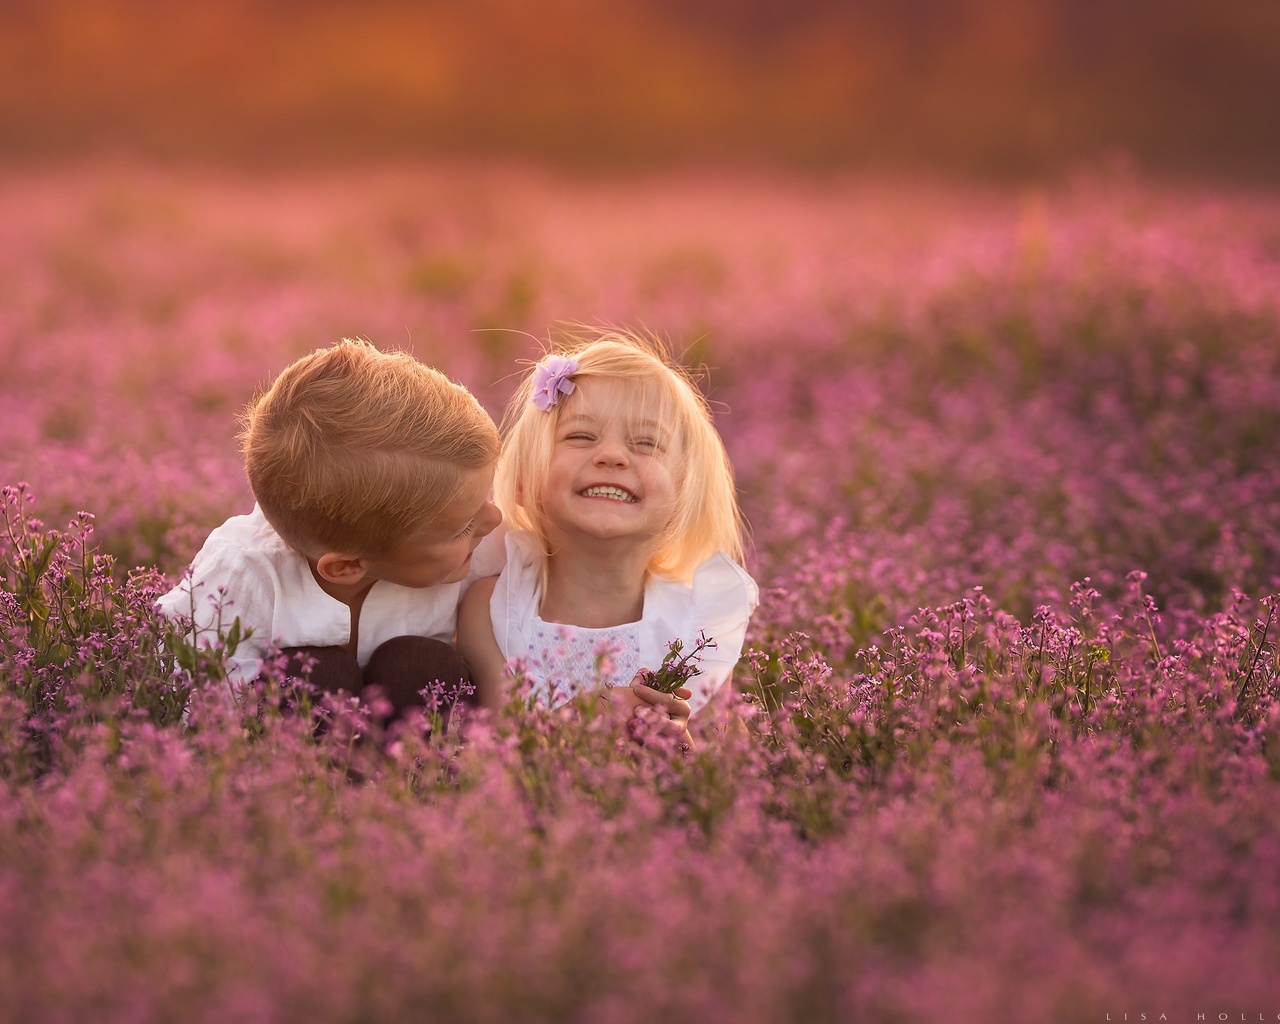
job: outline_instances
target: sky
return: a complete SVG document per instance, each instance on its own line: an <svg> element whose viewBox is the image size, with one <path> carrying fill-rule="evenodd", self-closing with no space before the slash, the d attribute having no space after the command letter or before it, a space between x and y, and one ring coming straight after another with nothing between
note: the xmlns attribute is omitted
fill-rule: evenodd
<svg viewBox="0 0 1280 1024"><path fill-rule="evenodd" d="M917 169L996 175L1036 175L1076 161L1122 154L1157 172L1280 178L1280 4L1272 0L574 0L65 0L7 0L0 8L0 160L118 151L246 163L341 161L432 154L531 156L595 169L687 161Z"/></svg>

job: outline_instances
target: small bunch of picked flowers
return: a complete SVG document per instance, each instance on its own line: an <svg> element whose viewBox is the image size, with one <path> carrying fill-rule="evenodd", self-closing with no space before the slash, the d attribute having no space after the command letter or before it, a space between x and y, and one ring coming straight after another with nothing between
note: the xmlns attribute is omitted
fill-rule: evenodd
<svg viewBox="0 0 1280 1024"><path fill-rule="evenodd" d="M700 674L700 656L703 650L716 647L715 641L707 638L704 631L700 631L697 641L687 653L683 653L683 641L678 638L668 643L668 652L657 670L642 670L642 683L661 692L669 694L686 685L693 676Z"/></svg>

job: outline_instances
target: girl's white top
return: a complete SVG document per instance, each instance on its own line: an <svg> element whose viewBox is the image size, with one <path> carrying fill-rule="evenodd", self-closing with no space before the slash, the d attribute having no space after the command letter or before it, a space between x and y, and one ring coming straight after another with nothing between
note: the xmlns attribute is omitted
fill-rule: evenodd
<svg viewBox="0 0 1280 1024"><path fill-rule="evenodd" d="M541 598L538 554L530 533L512 530L505 536L506 564L497 580L490 601L490 614L498 646L512 671L523 674L532 696L554 710L580 692L630 684L638 668L658 669L672 640L681 639L685 653L695 646L701 630L716 644L700 653L701 672L689 681L691 709L696 713L727 680L740 657L750 615L758 604L758 588L750 576L727 556L719 552L698 566L691 583L651 576L646 583L641 620L603 629L544 622L538 615Z"/></svg>

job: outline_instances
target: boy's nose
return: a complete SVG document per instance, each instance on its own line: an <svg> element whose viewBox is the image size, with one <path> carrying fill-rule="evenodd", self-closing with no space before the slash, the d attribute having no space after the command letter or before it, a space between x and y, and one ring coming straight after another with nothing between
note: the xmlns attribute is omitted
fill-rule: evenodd
<svg viewBox="0 0 1280 1024"><path fill-rule="evenodd" d="M489 534L501 523L503 516L501 510L491 501L486 503L478 519L478 527L476 531L477 539Z"/></svg>

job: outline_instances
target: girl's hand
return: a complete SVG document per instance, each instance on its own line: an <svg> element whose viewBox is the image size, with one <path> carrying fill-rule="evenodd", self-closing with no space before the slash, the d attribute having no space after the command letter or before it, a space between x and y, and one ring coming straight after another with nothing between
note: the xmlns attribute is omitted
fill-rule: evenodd
<svg viewBox="0 0 1280 1024"><path fill-rule="evenodd" d="M693 692L686 687L682 687L670 694L661 692L641 682L642 675L638 674L629 687L636 702L631 721L642 723L674 739L681 748L687 751L692 750L693 744L688 728L692 711L688 702ZM633 730L633 739L636 732L643 732L643 727L639 730Z"/></svg>

